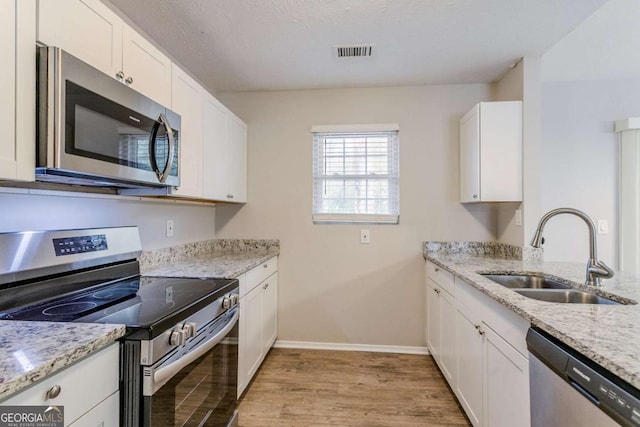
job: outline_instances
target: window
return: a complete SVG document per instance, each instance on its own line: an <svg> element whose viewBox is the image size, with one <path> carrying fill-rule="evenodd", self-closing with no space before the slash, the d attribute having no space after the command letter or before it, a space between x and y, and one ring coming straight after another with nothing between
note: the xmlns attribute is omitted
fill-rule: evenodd
<svg viewBox="0 0 640 427"><path fill-rule="evenodd" d="M318 223L327 222L364 222L397 224L399 219L399 149L397 125L366 125L362 126L316 126L312 127L313 139L313 221Z"/></svg>

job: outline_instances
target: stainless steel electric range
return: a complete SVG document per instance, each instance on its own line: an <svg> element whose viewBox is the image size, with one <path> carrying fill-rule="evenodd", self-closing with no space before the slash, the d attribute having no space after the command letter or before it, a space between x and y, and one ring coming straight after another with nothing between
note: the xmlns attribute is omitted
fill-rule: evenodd
<svg viewBox="0 0 640 427"><path fill-rule="evenodd" d="M232 279L142 277L137 259L142 251L137 226L57 231L0 233L0 320L44 321L125 324L128 333L121 340L120 396L121 400L121 426L237 426L237 376L239 300L238 295L238 280Z"/></svg>

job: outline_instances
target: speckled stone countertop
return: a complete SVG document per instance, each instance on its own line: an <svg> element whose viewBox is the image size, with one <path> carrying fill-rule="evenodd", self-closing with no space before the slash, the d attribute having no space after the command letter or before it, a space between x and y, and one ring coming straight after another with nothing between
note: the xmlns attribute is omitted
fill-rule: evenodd
<svg viewBox="0 0 640 427"><path fill-rule="evenodd" d="M275 256L279 255L280 249L278 240L233 240L217 239L143 253L140 259L141 273L146 276L235 278Z"/></svg>
<svg viewBox="0 0 640 427"><path fill-rule="evenodd" d="M8 398L15 393L93 352L107 346L125 334L125 326L121 325L12 321L0 321L0 401Z"/></svg>
<svg viewBox="0 0 640 427"><path fill-rule="evenodd" d="M618 272L610 279L603 280L600 288L584 286L586 264L546 262L539 260L518 260L508 256L502 257L459 251L433 250L432 246L426 244L422 247L424 257L461 278L482 292L531 322L533 326L539 327L634 386L640 389L640 305L606 305L550 303L524 297L490 280L478 273L540 273L568 283L577 288L585 289L603 296L627 303L640 302L640 276Z"/></svg>

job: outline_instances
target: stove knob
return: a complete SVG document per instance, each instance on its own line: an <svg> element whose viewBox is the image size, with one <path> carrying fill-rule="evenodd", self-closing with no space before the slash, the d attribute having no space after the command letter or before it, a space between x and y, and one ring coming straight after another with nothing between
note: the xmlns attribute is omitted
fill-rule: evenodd
<svg viewBox="0 0 640 427"><path fill-rule="evenodd" d="M185 333L187 339L195 336L196 334L197 328L197 324L194 322L186 322L182 328Z"/></svg>
<svg viewBox="0 0 640 427"><path fill-rule="evenodd" d="M232 303L231 298L227 296L228 297L224 297L222 304L222 308L224 309L228 309L232 307Z"/></svg>
<svg viewBox="0 0 640 427"><path fill-rule="evenodd" d="M229 297L231 298L231 303L232 307L234 307L238 305L239 301L239 295L237 294L233 294Z"/></svg>
<svg viewBox="0 0 640 427"><path fill-rule="evenodd" d="M187 336L184 330L174 330L173 332L172 330L169 340L169 344L173 346L181 346L185 344Z"/></svg>

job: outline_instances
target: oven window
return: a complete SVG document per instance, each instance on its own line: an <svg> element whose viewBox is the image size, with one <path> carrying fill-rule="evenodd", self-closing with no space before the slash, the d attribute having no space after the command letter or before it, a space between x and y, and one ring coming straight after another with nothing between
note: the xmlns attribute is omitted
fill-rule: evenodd
<svg viewBox="0 0 640 427"><path fill-rule="evenodd" d="M66 111L65 152L143 170L152 171L150 153L150 138L156 121L133 111L69 81L66 81ZM166 164L169 148L168 138L162 126L156 139L156 161L158 165ZM171 174L177 176L178 160L178 147L176 146ZM174 139L178 144L178 135L174 132Z"/></svg>
<svg viewBox="0 0 640 427"><path fill-rule="evenodd" d="M148 405L145 411L150 422L149 426L177 427L216 426L227 425L236 407L237 379L237 324L229 335L219 344L203 356L184 368L150 397L146 397Z"/></svg>

